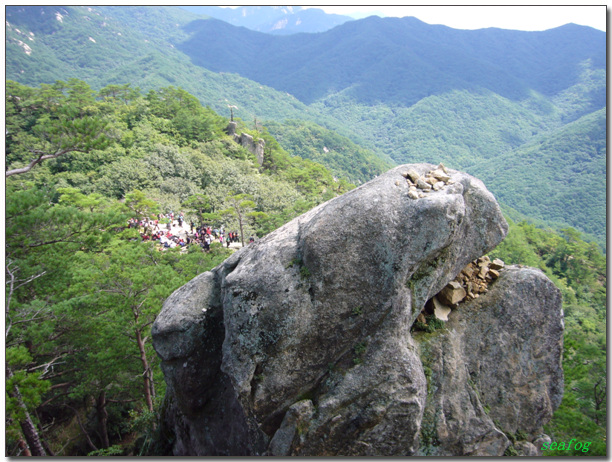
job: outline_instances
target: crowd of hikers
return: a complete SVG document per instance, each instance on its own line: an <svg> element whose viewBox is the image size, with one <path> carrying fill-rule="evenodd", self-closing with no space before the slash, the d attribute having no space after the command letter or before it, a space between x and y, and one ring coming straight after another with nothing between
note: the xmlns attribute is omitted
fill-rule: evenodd
<svg viewBox="0 0 612 462"><path fill-rule="evenodd" d="M209 251L212 243L216 242L229 248L231 244L240 242L238 231L226 232L223 227L219 228L215 228L205 225L196 226L194 221L190 221L189 232L184 225L185 219L183 211L176 215L172 212L165 214L160 214L153 219L146 217L141 220L133 218L128 221L128 228L135 228L139 229L142 241L157 241L159 250L163 250L167 248L183 247L185 248L190 245L198 245L205 251ZM255 238L251 237L248 242L253 242ZM178 230L174 229L178 226Z"/></svg>

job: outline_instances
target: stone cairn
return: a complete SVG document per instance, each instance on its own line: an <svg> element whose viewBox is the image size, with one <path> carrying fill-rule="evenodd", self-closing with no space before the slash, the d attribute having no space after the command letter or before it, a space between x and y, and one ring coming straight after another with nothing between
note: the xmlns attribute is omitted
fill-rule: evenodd
<svg viewBox="0 0 612 462"><path fill-rule="evenodd" d="M505 266L504 262L498 259L491 261L488 256L483 256L468 264L455 279L448 284L435 296L427 302L424 309L417 318L417 322L427 325L426 314L433 314L438 320L448 321L448 316L453 308L457 308L459 303L475 299L481 294L487 292L488 285L499 277L499 273ZM412 168L402 174L409 186L408 196L412 199L422 198L432 191L440 191L446 186L454 183L446 167L441 162L436 168L422 175ZM399 179L395 186L400 186Z"/></svg>
<svg viewBox="0 0 612 462"><path fill-rule="evenodd" d="M444 165L441 163L434 169L421 176L417 171L412 168L402 174L406 179L409 185L409 189L408 196L412 199L417 199L425 197L430 191L438 191L442 189L446 186L454 183ZM399 181L395 184L399 187Z"/></svg>
<svg viewBox="0 0 612 462"><path fill-rule="evenodd" d="M503 261L499 259L492 260L487 256L483 256L468 264L453 281L449 282L440 292L427 302L424 309L417 318L417 321L427 325L426 314L433 314L438 320L447 321L452 308L457 308L460 303L478 298L480 294L486 293L490 284L499 277L501 271L505 265Z"/></svg>

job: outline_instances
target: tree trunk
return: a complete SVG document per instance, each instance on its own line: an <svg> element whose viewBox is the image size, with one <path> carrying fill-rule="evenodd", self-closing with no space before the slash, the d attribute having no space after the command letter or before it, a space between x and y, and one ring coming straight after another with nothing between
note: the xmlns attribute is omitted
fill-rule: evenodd
<svg viewBox="0 0 612 462"><path fill-rule="evenodd" d="M44 449L35 426L31 419L29 413L25 410L25 417L20 423L22 430L30 448L32 455L46 457L47 455Z"/></svg>
<svg viewBox="0 0 612 462"><path fill-rule="evenodd" d="M153 412L152 392L150 370L147 359L146 355L145 346L140 330L136 329L135 330L138 347L140 352L140 357L142 365L143 371L144 391L144 395L147 406L150 412Z"/></svg>
<svg viewBox="0 0 612 462"><path fill-rule="evenodd" d="M42 445L40 437L28 411L18 387L15 385L11 394L17 401L18 405L22 410L24 414L24 418L20 421L20 425L25 438L32 455L35 456L48 456ZM7 380L13 377L13 374L7 363L6 365L5 371Z"/></svg>
<svg viewBox="0 0 612 462"><path fill-rule="evenodd" d="M149 378L150 390L152 399L155 399L156 395L153 377L152 369L150 367L149 370Z"/></svg>
<svg viewBox="0 0 612 462"><path fill-rule="evenodd" d="M243 248L245 246L244 241L244 235L243 226L242 217L240 213L238 213L239 223L240 231L241 243Z"/></svg>
<svg viewBox="0 0 612 462"><path fill-rule="evenodd" d="M56 456L56 455L51 448L47 442L47 438L45 434L45 431L42 425L40 424L41 420L38 412L38 408L34 410L37 422L37 427L39 434L41 438L41 442L47 454L47 456L52 456L52 457Z"/></svg>
<svg viewBox="0 0 612 462"><path fill-rule="evenodd" d="M108 448L110 445L107 428L108 414L106 410L106 406L107 404L105 391L101 391L96 401L96 407L99 425L99 430L103 448Z"/></svg>

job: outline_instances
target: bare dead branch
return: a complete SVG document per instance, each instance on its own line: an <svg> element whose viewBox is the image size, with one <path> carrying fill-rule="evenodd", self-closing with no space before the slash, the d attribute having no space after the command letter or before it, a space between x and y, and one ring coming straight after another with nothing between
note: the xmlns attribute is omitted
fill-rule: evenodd
<svg viewBox="0 0 612 462"><path fill-rule="evenodd" d="M24 280L17 279L16 275L19 271L19 267L14 266L14 261L8 260L5 266L5 270L9 277L7 283L9 286L9 290L7 296L5 308L6 321L5 338L8 338L8 335L12 326L23 321L13 322L10 316L10 305L14 291L20 287L44 275L46 271L32 276ZM39 310L34 317L40 312Z"/></svg>
<svg viewBox="0 0 612 462"><path fill-rule="evenodd" d="M51 390L60 388L64 388L72 385L72 382L66 382L64 383L56 384L51 386L50 389Z"/></svg>
<svg viewBox="0 0 612 462"><path fill-rule="evenodd" d="M54 154L47 154L43 151L31 149L30 152L38 156L38 157L32 160L27 166L20 168L9 170L4 173L6 178L13 175L25 173L31 170L35 166L45 160L56 158L60 156L69 152L76 151L81 151L76 148L70 148L68 149L59 150Z"/></svg>

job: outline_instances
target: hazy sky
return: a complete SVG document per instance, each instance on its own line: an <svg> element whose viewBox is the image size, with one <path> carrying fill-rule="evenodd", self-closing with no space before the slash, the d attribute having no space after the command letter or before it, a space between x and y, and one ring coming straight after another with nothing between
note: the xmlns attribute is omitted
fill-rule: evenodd
<svg viewBox="0 0 612 462"><path fill-rule="evenodd" d="M606 31L606 4L599 6L567 6L563 5L545 6L377 6L318 6L328 13L344 14L352 16L356 12L400 17L413 16L429 24L440 24L459 29L473 29L489 27L522 30L544 30L556 27L572 22L576 24L585 25Z"/></svg>
<svg viewBox="0 0 612 462"><path fill-rule="evenodd" d="M558 1L555 5L545 6L513 6L510 2L506 2L506 6L429 6L421 1L419 6L400 6L396 5L376 6L359 5L340 6L312 5L329 13L341 14L356 17L363 17L375 14L382 16L394 16L398 17L413 16L429 24L441 24L458 29L475 29L491 27L519 30L546 30L570 23L585 25L604 31L606 30L606 15L607 7L604 3L599 6L567 6ZM287 3L272 2L272 4L287 5ZM539 1L541 5L547 1Z"/></svg>

